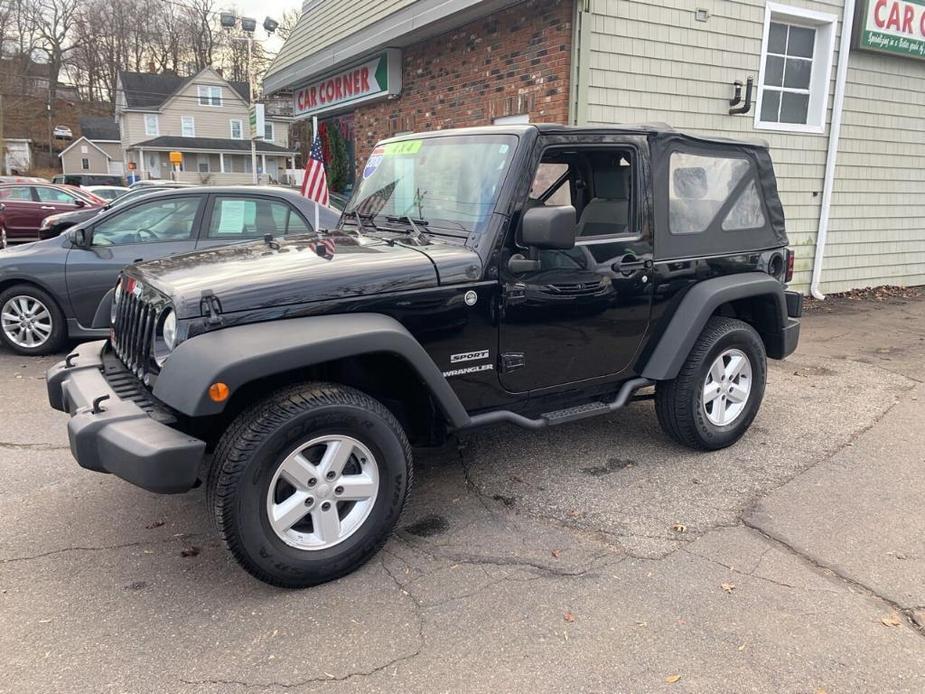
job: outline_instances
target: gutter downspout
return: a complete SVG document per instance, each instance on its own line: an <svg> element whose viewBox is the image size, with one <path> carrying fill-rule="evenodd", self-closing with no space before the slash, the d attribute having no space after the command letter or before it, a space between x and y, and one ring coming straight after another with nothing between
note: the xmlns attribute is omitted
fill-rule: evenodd
<svg viewBox="0 0 925 694"><path fill-rule="evenodd" d="M825 296L818 287L821 281L824 253L827 237L830 214L830 209L840 135L846 81L847 77L855 11L855 0L844 0L840 41L839 46L839 62L836 75L836 82L824 177L823 190L810 289L811 294L815 299L824 300Z"/></svg>

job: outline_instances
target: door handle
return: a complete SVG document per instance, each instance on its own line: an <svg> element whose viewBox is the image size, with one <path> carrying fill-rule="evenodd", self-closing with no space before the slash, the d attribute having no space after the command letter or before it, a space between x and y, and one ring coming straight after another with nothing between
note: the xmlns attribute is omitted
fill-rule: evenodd
<svg viewBox="0 0 925 694"><path fill-rule="evenodd" d="M652 261L648 259L642 260L631 254L627 254L612 265L612 270L627 275L637 271L650 268L652 265Z"/></svg>
<svg viewBox="0 0 925 694"><path fill-rule="evenodd" d="M56 208L52 206L47 206L43 205L42 207L41 205L41 209L46 210L55 210Z"/></svg>
<svg viewBox="0 0 925 694"><path fill-rule="evenodd" d="M140 257L139 258L135 258L132 262L134 264L138 263L143 262L144 259Z"/></svg>

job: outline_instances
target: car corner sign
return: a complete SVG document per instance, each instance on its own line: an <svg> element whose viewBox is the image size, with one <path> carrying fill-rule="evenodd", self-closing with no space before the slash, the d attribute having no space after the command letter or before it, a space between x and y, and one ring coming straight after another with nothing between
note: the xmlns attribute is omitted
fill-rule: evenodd
<svg viewBox="0 0 925 694"><path fill-rule="evenodd" d="M912 58L925 59L925 0L862 0L859 4L859 14L857 22L857 45L858 49L889 53Z"/></svg>
<svg viewBox="0 0 925 694"><path fill-rule="evenodd" d="M296 89L293 95L293 113L296 118L311 116L338 110L343 110L357 104L398 95L401 90L401 52L396 49L389 49L384 52L371 58L363 63L352 66Z"/></svg>

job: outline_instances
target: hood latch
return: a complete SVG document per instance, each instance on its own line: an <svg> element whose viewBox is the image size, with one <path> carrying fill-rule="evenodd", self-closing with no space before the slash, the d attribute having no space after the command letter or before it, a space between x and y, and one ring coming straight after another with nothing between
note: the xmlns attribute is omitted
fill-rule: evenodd
<svg viewBox="0 0 925 694"><path fill-rule="evenodd" d="M222 311L221 305L219 300L211 290L203 290L201 294L200 307L202 314L206 316L208 325L217 325L222 323L221 315Z"/></svg>

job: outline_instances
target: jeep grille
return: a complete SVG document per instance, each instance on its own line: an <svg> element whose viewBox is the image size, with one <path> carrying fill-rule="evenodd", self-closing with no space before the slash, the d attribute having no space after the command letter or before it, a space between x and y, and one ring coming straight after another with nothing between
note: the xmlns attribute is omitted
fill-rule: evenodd
<svg viewBox="0 0 925 694"><path fill-rule="evenodd" d="M116 313L112 329L112 346L115 353L127 368L136 376L141 379L156 369L152 360L151 347L159 308L134 292L124 292Z"/></svg>

